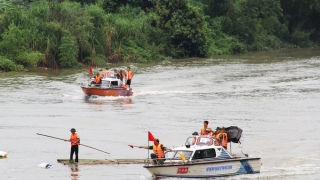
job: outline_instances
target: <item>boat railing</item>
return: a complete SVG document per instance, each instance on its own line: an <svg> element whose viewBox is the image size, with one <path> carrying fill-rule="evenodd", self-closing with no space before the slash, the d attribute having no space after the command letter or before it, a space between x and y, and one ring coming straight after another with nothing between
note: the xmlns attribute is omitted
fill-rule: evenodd
<svg viewBox="0 0 320 180"><path fill-rule="evenodd" d="M185 163L182 159L172 158L153 158L155 159L150 158L144 159L144 162L145 166L149 166L151 165L155 166L170 165L181 165L188 164L201 163L208 162L226 160L242 158L238 156L239 157L225 158L206 158L202 159L186 160ZM162 164L161 161L161 160L164 160Z"/></svg>

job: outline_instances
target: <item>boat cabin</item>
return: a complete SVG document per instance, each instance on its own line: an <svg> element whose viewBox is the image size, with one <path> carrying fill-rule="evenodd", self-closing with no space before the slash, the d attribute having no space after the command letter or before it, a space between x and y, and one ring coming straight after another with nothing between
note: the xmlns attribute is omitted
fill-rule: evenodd
<svg viewBox="0 0 320 180"><path fill-rule="evenodd" d="M93 84L94 80L94 78L90 78L89 82L89 86L91 84L95 86L98 86L102 88L122 88L122 82L121 80L116 78L105 77L101 79L101 84Z"/></svg>
<svg viewBox="0 0 320 180"><path fill-rule="evenodd" d="M231 158L232 156L223 148L218 140L211 136L194 136L188 138L185 143L185 146L177 148L174 148L174 151L169 152L171 151L166 152L166 158L173 160L180 160L180 161L184 158L189 161L199 161L212 160L218 158Z"/></svg>

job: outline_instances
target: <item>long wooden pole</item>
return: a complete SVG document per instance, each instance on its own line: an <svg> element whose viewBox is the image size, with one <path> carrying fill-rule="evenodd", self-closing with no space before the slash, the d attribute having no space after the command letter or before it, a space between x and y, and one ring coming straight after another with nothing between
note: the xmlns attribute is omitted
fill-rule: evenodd
<svg viewBox="0 0 320 180"><path fill-rule="evenodd" d="M80 144L80 145L90 148L97 150L101 152L103 152L109 154L110 154L110 153L97 149L90 146L84 145L85 144Z"/></svg>
<svg viewBox="0 0 320 180"><path fill-rule="evenodd" d="M51 136L38 133L35 134L39 135L44 136L56 139L65 141L69 141L70 143L70 140L59 138ZM109 154L110 154L110 153L97 149L93 147L82 144L80 144L80 145L90 148L97 150L101 152L103 152Z"/></svg>
<svg viewBox="0 0 320 180"><path fill-rule="evenodd" d="M35 134L39 135L44 136L56 139L67 141L69 141L69 140L55 137L42 134L38 133Z"/></svg>

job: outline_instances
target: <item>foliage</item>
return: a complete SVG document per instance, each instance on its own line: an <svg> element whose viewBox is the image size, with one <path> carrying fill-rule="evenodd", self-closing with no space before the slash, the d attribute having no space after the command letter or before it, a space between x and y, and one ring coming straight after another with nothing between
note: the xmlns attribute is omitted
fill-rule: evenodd
<svg viewBox="0 0 320 180"><path fill-rule="evenodd" d="M16 63L23 65L25 67L30 67L32 68L37 67L37 64L44 61L44 54L43 54L39 52L23 52L15 58Z"/></svg>
<svg viewBox="0 0 320 180"><path fill-rule="evenodd" d="M11 59L13 59L21 52L25 51L27 46L27 42L28 40L24 32L28 31L27 30L19 28L13 24L11 24L8 28L2 35L2 40L0 43L0 50L1 54Z"/></svg>
<svg viewBox="0 0 320 180"><path fill-rule="evenodd" d="M15 63L11 60L6 58L7 57L1 56L0 57L0 69L6 71L16 71L17 69L17 67Z"/></svg>
<svg viewBox="0 0 320 180"><path fill-rule="evenodd" d="M147 63L168 58L193 57L209 57L214 55L244 53L250 51L264 51L273 49L299 47L308 47L320 44L320 0L265 0L261 1L253 0L120 0L72 0L68 1L24 0L0 0L0 42L1 68L7 70L20 70L24 67L47 66L55 68L71 68L79 62L94 65L100 65L104 66L108 63L130 62Z"/></svg>
<svg viewBox="0 0 320 180"><path fill-rule="evenodd" d="M207 24L203 15L199 13L198 8L191 6L187 6L187 11L177 11L172 13L172 18L167 22L165 27L168 32L169 30L169 35L171 43L174 47L173 51L176 51L175 56L182 57L189 57L191 56L204 57L207 55L207 51L209 47L210 40L208 36L210 35L210 31L207 26Z"/></svg>
<svg viewBox="0 0 320 180"><path fill-rule="evenodd" d="M139 8L131 8L128 6L124 6L120 8L118 14L108 14L107 19L107 24L106 28L111 36L110 38L112 42L111 48L113 53L118 53L119 49L123 57L121 59L122 62L149 62L155 59L163 59L163 56L160 55L163 49L163 36L161 36L161 30L155 27L152 27L150 22L151 22L158 18L155 14L147 14Z"/></svg>
<svg viewBox="0 0 320 180"><path fill-rule="evenodd" d="M292 34L290 38L293 44L299 45L298 46L303 48L304 47L309 47L313 44L312 43L310 40L310 34L313 32L306 32L302 30L298 27L295 29L294 29Z"/></svg>
<svg viewBox="0 0 320 180"><path fill-rule="evenodd" d="M59 46L59 63L60 67L64 68L68 68L72 67L77 64L77 56L78 52L76 40L71 34L69 31L64 31L61 39L61 43Z"/></svg>

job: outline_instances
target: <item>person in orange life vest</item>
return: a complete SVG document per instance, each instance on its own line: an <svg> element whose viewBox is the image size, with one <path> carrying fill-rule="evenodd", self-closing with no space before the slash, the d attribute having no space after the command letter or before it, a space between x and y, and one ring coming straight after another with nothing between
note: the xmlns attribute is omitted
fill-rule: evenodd
<svg viewBox="0 0 320 180"><path fill-rule="evenodd" d="M78 157L79 147L78 147L80 144L80 138L78 134L77 134L75 129L73 128L70 130L71 132L70 140L69 140L71 143L71 147L70 158L69 162L73 162L73 154L75 154L75 163L78 163Z"/></svg>
<svg viewBox="0 0 320 180"><path fill-rule="evenodd" d="M220 128L221 127L217 127L216 132L216 138L221 144L225 149L227 149L228 137L227 133L226 132L224 127Z"/></svg>
<svg viewBox="0 0 320 180"><path fill-rule="evenodd" d="M125 90L126 88L126 92L125 96L130 96L130 87L128 85L124 84L122 84L122 86Z"/></svg>
<svg viewBox="0 0 320 180"><path fill-rule="evenodd" d="M165 158L165 152L163 151L172 151L172 149L165 147L159 142L159 139L155 139L154 144L153 146L138 146L138 148L151 149L155 152L150 155L152 159L161 158ZM155 164L158 160L159 165L160 164L163 164L165 160L166 159L159 159L156 161L155 159L154 162Z"/></svg>
<svg viewBox="0 0 320 180"><path fill-rule="evenodd" d="M227 149L227 145L228 141L227 133L220 133L216 135L216 137L224 148Z"/></svg>
<svg viewBox="0 0 320 180"><path fill-rule="evenodd" d="M97 84L101 84L101 77L100 73L97 73L96 77L95 75L94 83Z"/></svg>
<svg viewBox="0 0 320 180"><path fill-rule="evenodd" d="M97 78L98 80L99 73L97 73L96 76L92 77L89 78L94 78L92 82L90 83L92 84L96 84Z"/></svg>
<svg viewBox="0 0 320 180"><path fill-rule="evenodd" d="M129 85L130 88L132 77L133 79L133 74L131 70L130 71L130 67L127 67L127 74L126 78L127 80L126 84Z"/></svg>
<svg viewBox="0 0 320 180"><path fill-rule="evenodd" d="M209 134L213 135L214 133L214 131L208 126L209 122L208 121L204 121L204 125L201 130L200 133L201 131L201 135L211 135ZM209 131L206 131L207 128Z"/></svg>

